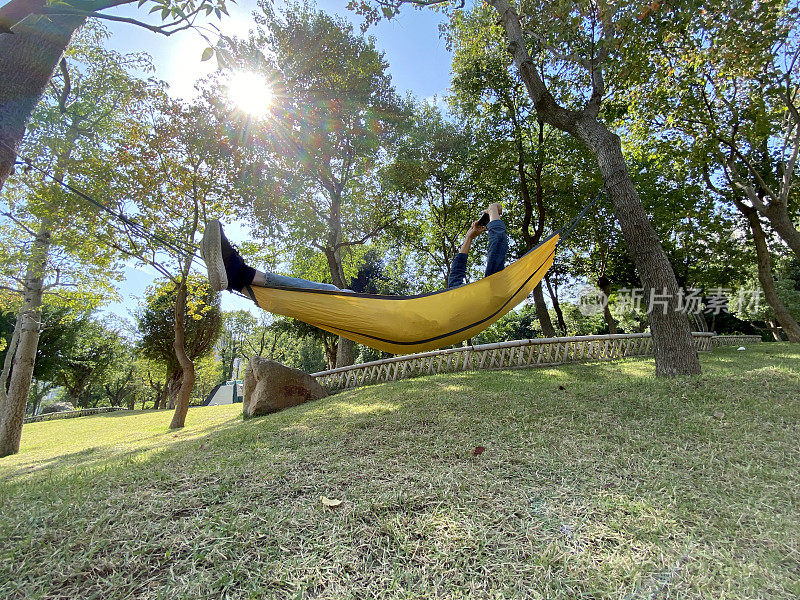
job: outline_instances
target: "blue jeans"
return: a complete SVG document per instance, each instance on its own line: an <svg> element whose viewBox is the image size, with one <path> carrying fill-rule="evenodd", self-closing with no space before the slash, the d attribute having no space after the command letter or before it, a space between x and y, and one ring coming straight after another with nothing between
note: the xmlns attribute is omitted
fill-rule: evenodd
<svg viewBox="0 0 800 600"><path fill-rule="evenodd" d="M265 275L265 283L264 287L281 287L305 289L316 289L332 291L342 291L332 284L323 283L297 278L266 272Z"/></svg>
<svg viewBox="0 0 800 600"><path fill-rule="evenodd" d="M487 226L488 238L488 246L485 276L489 276L504 269L506 256L508 249L508 240L505 223L501 220L494 220L489 222ZM448 289L464 285L465 281L467 264L467 254L459 252L453 259L448 280Z"/></svg>
<svg viewBox="0 0 800 600"><path fill-rule="evenodd" d="M488 276L503 269L508 248L508 240L505 225L502 220L489 221L487 226L488 240L487 262L484 276ZM282 287L304 289L313 289L351 292L351 290L342 290L332 284L323 283L266 272L264 287ZM464 284L466 274L467 254L457 253L453 260L448 281L448 288L456 287Z"/></svg>

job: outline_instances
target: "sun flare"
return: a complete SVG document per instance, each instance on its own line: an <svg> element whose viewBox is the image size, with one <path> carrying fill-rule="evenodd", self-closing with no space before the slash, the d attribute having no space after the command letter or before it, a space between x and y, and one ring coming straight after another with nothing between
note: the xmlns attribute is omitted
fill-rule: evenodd
<svg viewBox="0 0 800 600"><path fill-rule="evenodd" d="M262 117L266 115L272 102L273 94L271 87L265 78L257 73L243 71L233 72L228 83L228 98L239 109L255 117Z"/></svg>

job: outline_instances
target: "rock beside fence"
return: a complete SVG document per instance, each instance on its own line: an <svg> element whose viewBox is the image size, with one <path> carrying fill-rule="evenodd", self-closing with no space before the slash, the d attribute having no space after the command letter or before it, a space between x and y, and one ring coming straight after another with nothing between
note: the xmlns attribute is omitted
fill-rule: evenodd
<svg viewBox="0 0 800 600"><path fill-rule="evenodd" d="M250 360L246 370L244 382L243 411L246 417L250 417L268 414L283 409L327 396L326 392L315 378L299 370L269 359L257 357Z"/></svg>

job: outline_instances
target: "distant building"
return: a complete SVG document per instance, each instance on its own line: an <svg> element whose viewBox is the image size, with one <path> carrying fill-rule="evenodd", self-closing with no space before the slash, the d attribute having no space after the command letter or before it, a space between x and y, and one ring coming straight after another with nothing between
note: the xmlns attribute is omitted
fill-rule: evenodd
<svg viewBox="0 0 800 600"><path fill-rule="evenodd" d="M214 387L208 395L202 405L205 406L210 406L231 404L243 401L243 388L241 379L240 380L227 381Z"/></svg>

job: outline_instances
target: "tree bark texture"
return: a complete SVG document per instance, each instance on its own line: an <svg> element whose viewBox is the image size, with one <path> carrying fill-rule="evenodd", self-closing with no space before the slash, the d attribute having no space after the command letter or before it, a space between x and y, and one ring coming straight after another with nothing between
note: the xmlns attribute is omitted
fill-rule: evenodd
<svg viewBox="0 0 800 600"><path fill-rule="evenodd" d="M558 296L550 282L549 278L546 274L544 278L548 291L549 295L553 304L553 307L556 314L558 325L563 335L566 335L567 329L563 313L560 306Z"/></svg>
<svg viewBox="0 0 800 600"><path fill-rule="evenodd" d="M649 310L648 318L653 338L656 375L670 377L678 375L699 374L701 369L688 317L684 312L678 312L679 287L670 263L648 219L632 181L627 172L619 138L595 121L586 133L584 143L595 142L594 147L590 145L597 157L609 196L613 202L615 214L622 229L627 249L635 264L644 288ZM649 302L651 293L666 301L664 305L653 305Z"/></svg>
<svg viewBox="0 0 800 600"><path fill-rule="evenodd" d="M800 261L800 234L788 212L788 206L784 203L769 203L763 212L772 227L793 251L798 261Z"/></svg>
<svg viewBox="0 0 800 600"><path fill-rule="evenodd" d="M534 301L535 310L544 336L549 338L556 336L555 328L553 326L545 300L542 288L541 281L534 289L532 293Z"/></svg>
<svg viewBox="0 0 800 600"><path fill-rule="evenodd" d="M604 317L609 329L609 334L617 334L618 330L617 325L610 310L609 304L611 289L610 282L607 277L602 276L597 280L597 285L603 293L605 297L605 301L603 307L603 311Z"/></svg>
<svg viewBox="0 0 800 600"><path fill-rule="evenodd" d="M184 427L195 379L195 371L194 364L186 352L185 339L185 326L184 322L186 313L187 283L188 267L183 277L176 296L174 329L175 337L173 347L182 371L181 383L176 400L175 411L169 429L176 429ZM191 257L187 257L187 261L191 262Z"/></svg>
<svg viewBox="0 0 800 600"><path fill-rule="evenodd" d="M700 373L700 365L687 314L676 311L679 294L678 284L668 259L648 219L632 181L628 175L619 137L598 121L599 99L591 101L581 112L560 107L541 79L525 45L519 17L507 0L488 0L497 12L509 43L508 49L538 113L545 122L571 135L588 147L595 155L617 218L621 226L628 251L635 264L647 296L652 292L666 299L666 305L649 310L649 321L653 338L656 375L667 377Z"/></svg>
<svg viewBox="0 0 800 600"><path fill-rule="evenodd" d="M19 339L13 361L6 399L3 412L0 416L0 458L17 453L19 449L26 405L31 385L41 326L41 311L44 277L46 270L51 237L49 221L44 220L41 224L30 253L25 279L23 303L19 318L21 319Z"/></svg>
<svg viewBox="0 0 800 600"><path fill-rule="evenodd" d="M53 73L74 33L84 23L85 17L55 15L48 18L28 19L16 25L13 34L0 33L0 190L13 169L18 149L31 114L44 93Z"/></svg>
<svg viewBox="0 0 800 600"><path fill-rule="evenodd" d="M0 423L2 423L3 416L7 400L7 393L9 380L12 369L13 360L16 353L16 349L18 345L22 320L21 313L18 313L15 322L15 324L11 339L6 350L6 355L4 361L2 373L2 377L0 377Z"/></svg>
<svg viewBox="0 0 800 600"><path fill-rule="evenodd" d="M755 209L737 203L737 205L747 218L749 223L756 251L758 278L764 292L766 301L775 314L776 319L790 342L800 343L800 326L780 299L778 295L774 279L772 275L772 267L770 253L758 213Z"/></svg>

